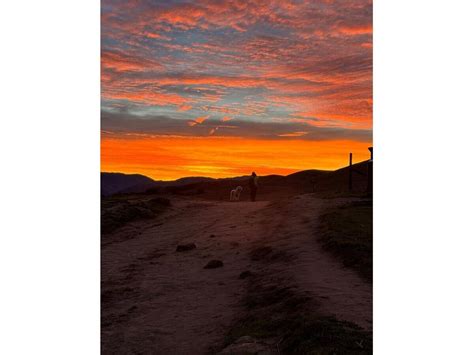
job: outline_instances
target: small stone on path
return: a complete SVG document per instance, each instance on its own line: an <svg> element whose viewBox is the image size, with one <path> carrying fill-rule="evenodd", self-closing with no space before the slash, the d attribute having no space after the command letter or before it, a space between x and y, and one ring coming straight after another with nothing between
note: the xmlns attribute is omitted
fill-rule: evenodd
<svg viewBox="0 0 474 355"><path fill-rule="evenodd" d="M204 267L204 269L212 269L220 267L223 267L223 262L220 260L210 260Z"/></svg>
<svg viewBox="0 0 474 355"><path fill-rule="evenodd" d="M177 252L182 252L191 250L196 249L196 245L193 243L190 243L186 244L182 244L177 246L176 251Z"/></svg>

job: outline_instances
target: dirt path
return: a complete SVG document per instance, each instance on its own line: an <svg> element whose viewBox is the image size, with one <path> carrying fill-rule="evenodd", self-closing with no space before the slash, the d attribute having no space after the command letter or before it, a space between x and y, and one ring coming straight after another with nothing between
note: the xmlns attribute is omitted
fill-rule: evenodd
<svg viewBox="0 0 474 355"><path fill-rule="evenodd" d="M342 319L352 321L367 329L371 328L371 288L353 272L344 268L337 262L320 250L314 236L318 214L324 202L306 194L279 203L259 202L201 202L185 200L174 200L171 210L151 221L130 224L102 241L102 342L104 354L146 353L175 354L203 354L221 342L232 323L242 312L241 299L246 293L246 283L238 278L240 273L247 270L256 271L263 267L272 272L284 274L298 285L301 290L317 300L323 311ZM250 259L249 253L266 244L287 254L291 259L263 266ZM198 247L191 251L176 253L177 244L194 242ZM224 266L216 269L203 269L211 259L223 260Z"/></svg>
<svg viewBox="0 0 474 355"><path fill-rule="evenodd" d="M245 291L243 282L238 275L249 267L248 255L242 250L242 245L249 242L251 237L258 234L259 223L251 223L255 212L266 206L267 202L251 204L246 202L230 203L212 203L175 201L171 211L152 222L134 224L121 230L123 241L107 245L102 249L102 292L111 299L103 309L103 345L106 353L129 353L136 352L172 354L204 354L209 347L222 339L239 308L239 302ZM175 253L177 244L195 242L197 249L185 252ZM211 258L224 261L224 267L216 269L202 269ZM140 235L132 239L125 239L127 235ZM113 325L117 320L121 322L120 326Z"/></svg>

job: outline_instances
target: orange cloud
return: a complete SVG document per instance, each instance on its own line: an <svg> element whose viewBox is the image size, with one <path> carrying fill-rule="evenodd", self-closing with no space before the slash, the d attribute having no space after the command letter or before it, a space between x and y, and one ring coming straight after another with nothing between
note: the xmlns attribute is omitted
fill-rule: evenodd
<svg viewBox="0 0 474 355"><path fill-rule="evenodd" d="M305 135L309 133L307 132L302 131L298 132L295 132L283 134L279 134L278 136L283 137L300 137Z"/></svg>
<svg viewBox="0 0 474 355"><path fill-rule="evenodd" d="M114 51L108 50L101 52L101 62L102 68L106 70L111 69L122 72L129 71L134 71L155 70L163 68L159 62L141 57L131 55L127 53L120 51Z"/></svg>
<svg viewBox="0 0 474 355"><path fill-rule="evenodd" d="M211 116L209 115L205 116L202 116L198 117L194 120L190 121L188 121L188 125L190 126L194 126L200 124L201 124Z"/></svg>
<svg viewBox="0 0 474 355"><path fill-rule="evenodd" d="M210 117L208 114L207 116L203 116L199 117L196 118L195 121L196 122L199 124L203 123L206 120Z"/></svg>
<svg viewBox="0 0 474 355"><path fill-rule="evenodd" d="M182 111L187 111L193 108L192 106L188 105L181 105L180 107L179 105L179 110Z"/></svg>
<svg viewBox="0 0 474 355"><path fill-rule="evenodd" d="M343 26L339 27L338 31L343 34L348 35L355 35L368 34L372 34L373 31L372 24L367 24L369 25L355 26Z"/></svg>

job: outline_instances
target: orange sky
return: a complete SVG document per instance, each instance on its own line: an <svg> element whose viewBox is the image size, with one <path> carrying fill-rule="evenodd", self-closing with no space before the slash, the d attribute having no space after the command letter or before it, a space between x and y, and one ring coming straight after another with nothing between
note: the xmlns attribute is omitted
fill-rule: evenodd
<svg viewBox="0 0 474 355"><path fill-rule="evenodd" d="M316 169L333 170L347 165L349 152L353 153L355 163L368 159L370 154L367 148L371 143L339 140L341 141L274 140L251 139L234 137L193 137L115 138L103 137L101 151L102 171L110 172L139 173L158 180L172 180L186 176L194 176L223 177L247 175L253 171L260 175L275 174L287 175L293 172L308 169Z"/></svg>
<svg viewBox="0 0 474 355"><path fill-rule="evenodd" d="M354 153L355 162L369 158L367 147L372 146L372 0L332 1L219 1L197 0L193 1L101 0L101 99L102 171L144 174L153 178L166 180L189 176L227 177L248 174L254 170L259 174L286 174L305 169L336 169L347 165L349 151Z"/></svg>

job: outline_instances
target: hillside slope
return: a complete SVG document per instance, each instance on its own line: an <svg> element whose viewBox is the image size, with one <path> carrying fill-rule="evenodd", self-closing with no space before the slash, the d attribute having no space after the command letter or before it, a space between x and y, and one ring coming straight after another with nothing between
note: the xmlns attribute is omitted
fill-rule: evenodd
<svg viewBox="0 0 474 355"><path fill-rule="evenodd" d="M142 192L154 185L154 181L150 178L143 175L137 174L109 173L107 172L101 172L101 195L106 196L121 192L128 190L128 192ZM130 191L135 189L137 191Z"/></svg>
<svg viewBox="0 0 474 355"><path fill-rule="evenodd" d="M240 185L244 188L241 199L249 199L248 176L215 179L206 177L187 177L178 179L174 181L155 181L143 175L131 175L112 173L101 173L102 196L107 196L118 193L151 193L193 196L209 200L228 200L230 190ZM347 192L349 188L349 168L345 167L334 171L307 170L294 173L286 176L274 175L260 176L258 194L261 199L271 200L303 193L309 193L314 192L320 195L331 194L339 194ZM368 163L364 161L353 165L352 179L353 183L353 192L358 193L366 191Z"/></svg>

